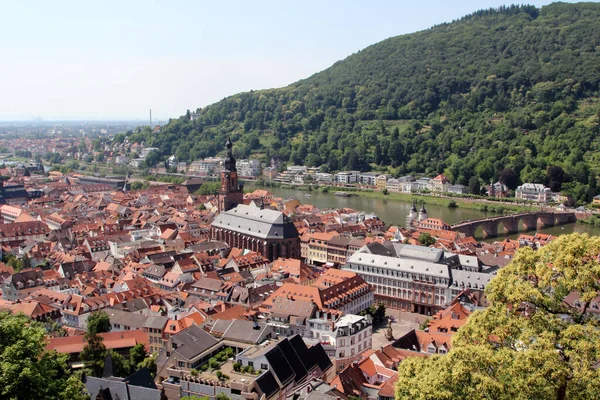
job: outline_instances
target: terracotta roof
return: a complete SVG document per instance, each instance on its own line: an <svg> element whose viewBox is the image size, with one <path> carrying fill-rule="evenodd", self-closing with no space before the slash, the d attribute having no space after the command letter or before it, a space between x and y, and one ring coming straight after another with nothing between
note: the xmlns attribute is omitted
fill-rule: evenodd
<svg viewBox="0 0 600 400"><path fill-rule="evenodd" d="M148 342L149 344L148 334L140 330L130 330L128 331L103 333L99 334L103 339L103 343L107 349L120 349L133 347L138 344L144 344L148 351L149 349ZM48 350L55 350L60 353L66 353L70 354L79 353L83 350L87 342L84 336L79 335L73 336L52 338L47 341L46 348Z"/></svg>

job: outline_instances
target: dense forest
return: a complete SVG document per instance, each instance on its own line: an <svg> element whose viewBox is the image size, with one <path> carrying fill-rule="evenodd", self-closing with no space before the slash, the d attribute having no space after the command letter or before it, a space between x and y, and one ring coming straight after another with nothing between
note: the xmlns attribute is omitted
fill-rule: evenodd
<svg viewBox="0 0 600 400"><path fill-rule="evenodd" d="M194 112L199 116L192 121L191 112L169 122L157 136L145 127L129 133L131 139L161 149L148 160L155 163L173 154L182 162L215 155L222 151L226 136L231 135L237 157L275 158L283 162L323 167L325 171L354 170L387 172L395 176L411 173L431 175L445 173L451 181L473 187L499 178L512 188L521 182L536 182L549 184L583 202L596 192L596 178L600 168L600 3L554 3L540 9L530 6L511 6L479 11L455 21L411 34L390 38L356 53L317 74L283 88L237 94Z"/></svg>

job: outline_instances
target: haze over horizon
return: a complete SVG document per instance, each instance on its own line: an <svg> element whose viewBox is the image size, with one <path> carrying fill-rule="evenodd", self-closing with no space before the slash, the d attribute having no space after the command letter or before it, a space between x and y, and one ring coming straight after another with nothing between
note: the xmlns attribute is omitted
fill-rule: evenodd
<svg viewBox="0 0 600 400"><path fill-rule="evenodd" d="M0 100L0 121L30 120L39 117L46 120L148 120L148 109L153 109L153 120L166 120L240 92L285 86L327 68L334 63L370 45L390 37L413 32L456 19L480 9L512 4L503 1L489 0L484 2L471 0L457 2L429 1L414 3L383 1L366 4L358 1L308 2L293 4L236 1L225 4L202 4L190 0L170 3L136 1L95 4L66 1L58 4L39 1L4 4L4 23L0 28L0 33L4 39L0 44L4 59L0 66L0 84L4 95ZM529 1L539 8L552 1Z"/></svg>

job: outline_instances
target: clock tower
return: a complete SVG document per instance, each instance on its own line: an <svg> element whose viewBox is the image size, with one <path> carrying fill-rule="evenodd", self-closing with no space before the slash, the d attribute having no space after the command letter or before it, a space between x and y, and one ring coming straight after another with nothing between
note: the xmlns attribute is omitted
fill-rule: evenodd
<svg viewBox="0 0 600 400"><path fill-rule="evenodd" d="M229 137L226 142L227 154L224 163L224 168L221 172L221 187L219 191L219 211L224 212L229 210L240 204L243 204L243 184L238 184L238 178L235 158L233 157L232 148L232 143Z"/></svg>

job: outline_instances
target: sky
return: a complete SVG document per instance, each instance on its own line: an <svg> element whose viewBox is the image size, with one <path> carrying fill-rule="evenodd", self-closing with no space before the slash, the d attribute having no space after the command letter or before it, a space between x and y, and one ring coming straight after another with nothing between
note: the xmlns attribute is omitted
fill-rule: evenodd
<svg viewBox="0 0 600 400"><path fill-rule="evenodd" d="M40 0L20 1L0 0L2 19L0 30L0 120L30 120L37 117L46 120L147 120L151 108L154 120L165 120L208 105L238 92L285 86L325 69L335 62L385 38L426 29L436 24L451 21L476 10L511 3L492 0L387 1L331 0L278 1L124 0L82 1ZM528 1L539 8L551 1Z"/></svg>

